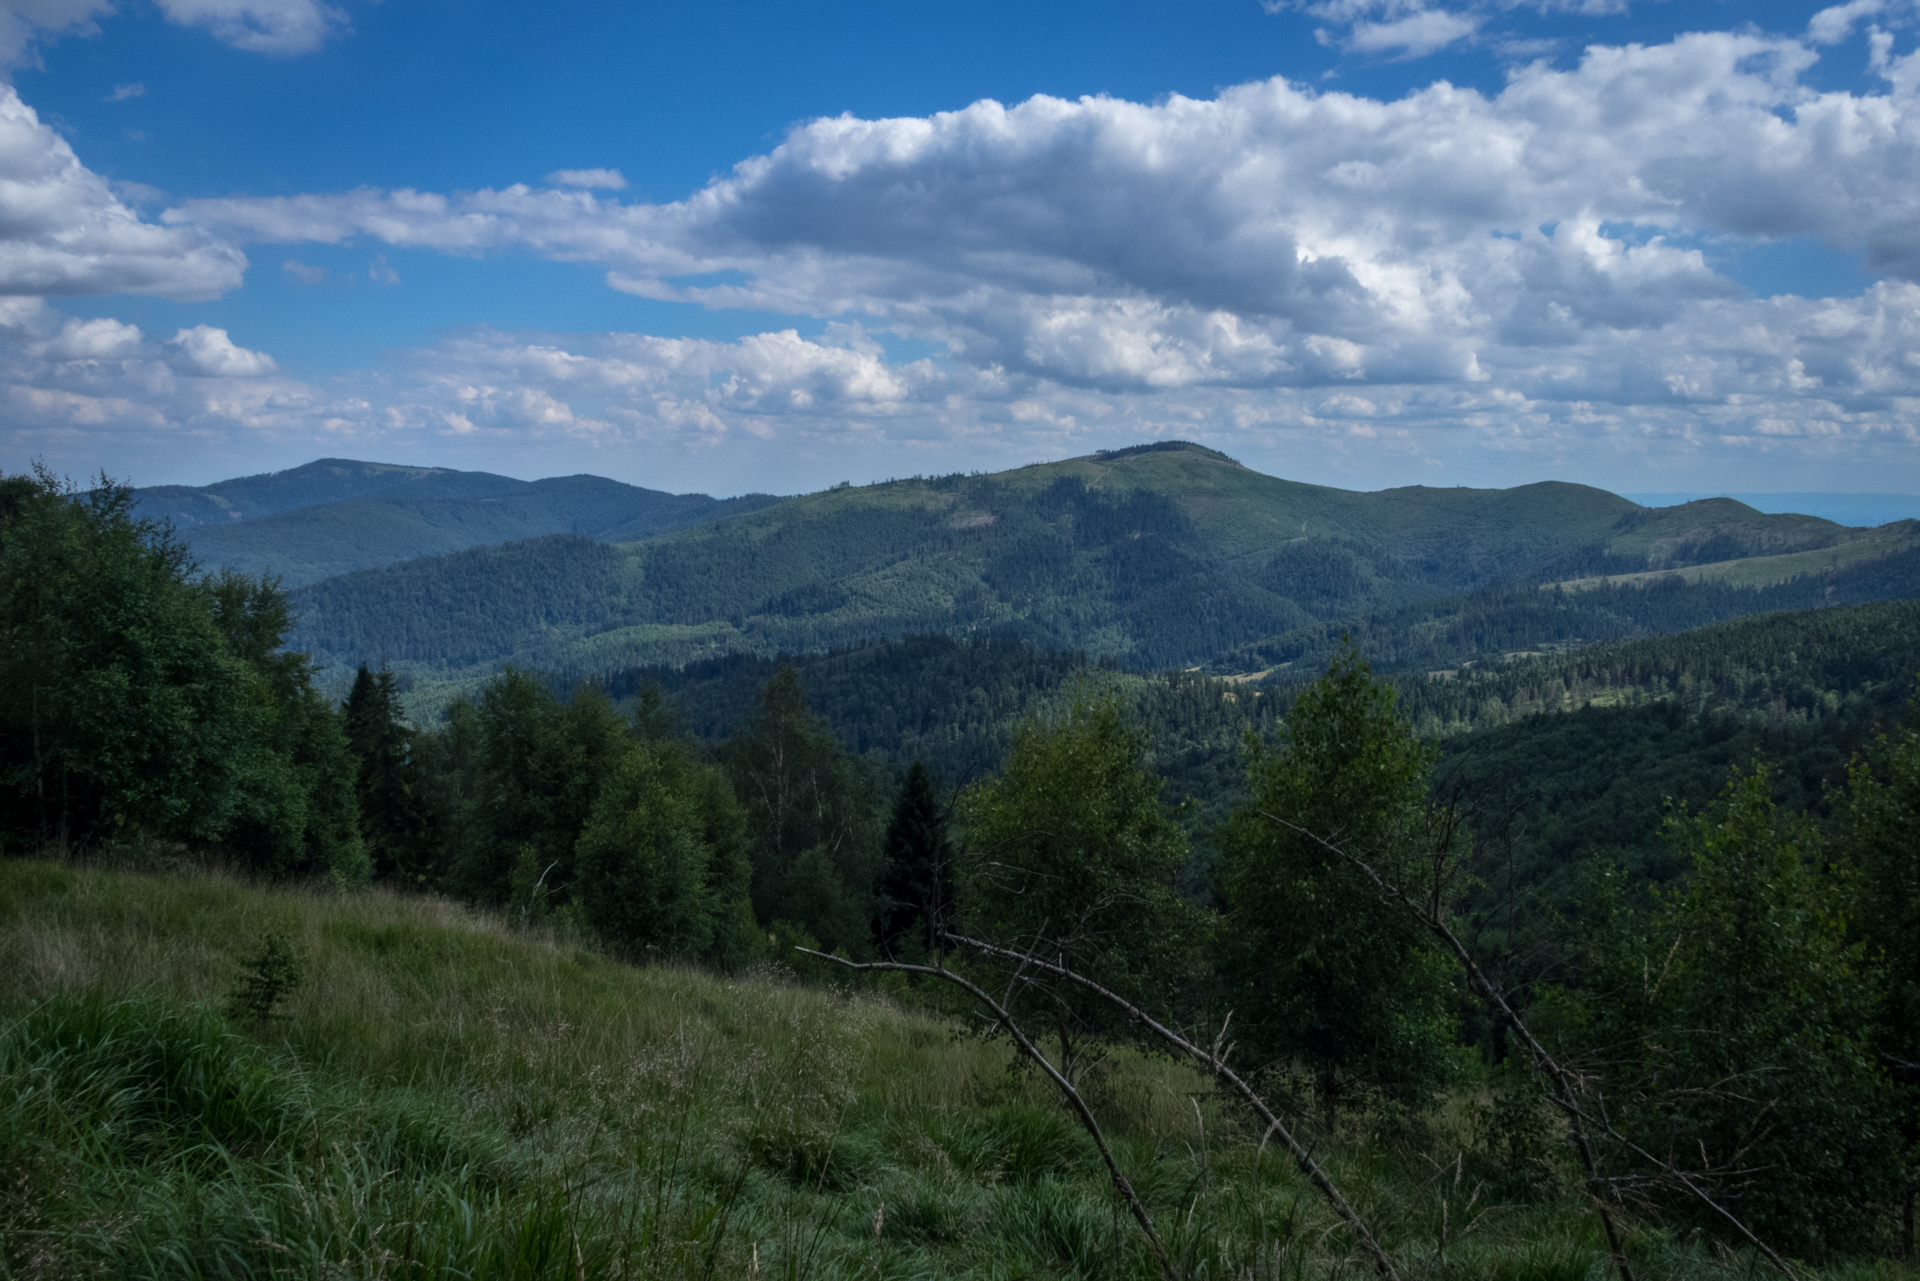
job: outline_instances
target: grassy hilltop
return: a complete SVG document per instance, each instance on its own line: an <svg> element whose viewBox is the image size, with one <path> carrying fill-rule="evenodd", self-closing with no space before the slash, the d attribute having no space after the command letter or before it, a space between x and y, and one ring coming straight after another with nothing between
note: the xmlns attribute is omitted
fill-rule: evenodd
<svg viewBox="0 0 1920 1281"><path fill-rule="evenodd" d="M974 1037L960 1019L910 1008L883 994L797 986L774 971L726 977L667 967L636 969L433 898L269 890L200 871L136 875L16 860L0 862L0 967L13 978L0 997L0 1276L577 1278L586 1277L1115 1277L1155 1275L1084 1136L1000 1042ZM1431 1118L1355 1115L1315 1146L1412 1276L1584 1279L1604 1268L1604 1247L1569 1175L1550 1157L1519 1182L1500 1173L1506 1159L1497 1081L1468 1091ZM1120 1051L1091 1077L1091 1098L1189 1276L1271 1278L1355 1274L1347 1240L1305 1181L1238 1113L1184 1067ZM228 1022L219 1008L266 932L285 933L305 959L305 979L266 1023ZM1724 1276L1705 1246L1642 1228L1630 1250L1651 1277ZM1900 1276L1883 1265L1821 1272L1832 1277Z"/></svg>

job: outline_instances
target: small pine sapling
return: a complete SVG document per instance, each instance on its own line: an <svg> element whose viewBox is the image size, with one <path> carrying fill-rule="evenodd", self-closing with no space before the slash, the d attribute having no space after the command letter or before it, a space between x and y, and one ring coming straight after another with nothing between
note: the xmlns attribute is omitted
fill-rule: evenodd
<svg viewBox="0 0 1920 1281"><path fill-rule="evenodd" d="M285 935L277 932L267 936L260 954L246 962L246 970L228 994L226 1011L229 1018L241 1022L259 1023L275 1018L275 1007L281 998L298 987L303 977L303 966L298 953Z"/></svg>

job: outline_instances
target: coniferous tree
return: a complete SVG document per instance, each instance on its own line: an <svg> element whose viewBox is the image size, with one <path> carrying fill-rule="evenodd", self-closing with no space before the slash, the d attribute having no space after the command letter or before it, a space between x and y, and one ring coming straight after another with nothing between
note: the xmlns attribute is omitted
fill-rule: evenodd
<svg viewBox="0 0 1920 1281"><path fill-rule="evenodd" d="M952 907L954 850L948 832L947 814L940 804L932 774L916 759L901 784L884 842L886 872L876 924L880 948L886 956L927 956L941 950L937 932L948 923Z"/></svg>
<svg viewBox="0 0 1920 1281"><path fill-rule="evenodd" d="M427 884L437 870L431 820L419 764L414 755L415 734L402 722L394 676L386 668L376 673L362 663L342 711L348 745L357 762L356 787L362 831L376 879L414 886Z"/></svg>

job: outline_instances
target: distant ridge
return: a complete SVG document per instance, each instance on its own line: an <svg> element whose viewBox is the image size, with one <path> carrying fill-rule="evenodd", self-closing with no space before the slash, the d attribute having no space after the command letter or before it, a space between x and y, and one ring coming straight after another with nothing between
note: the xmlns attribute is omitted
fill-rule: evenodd
<svg viewBox="0 0 1920 1281"><path fill-rule="evenodd" d="M1112 450L1098 450L1091 457L1101 462L1110 462L1129 457L1160 452L1191 452L1238 466L1243 466L1238 461L1219 451L1191 442L1180 440L1149 443Z"/></svg>
<svg viewBox="0 0 1920 1281"><path fill-rule="evenodd" d="M1920 518L1920 495L1888 493L1785 492L1779 493L1672 493L1630 493L1623 496L1647 506L1666 507L1717 497L1736 500L1764 513L1797 513L1825 518L1850 527L1873 527L1904 519Z"/></svg>
<svg viewBox="0 0 1920 1281"><path fill-rule="evenodd" d="M1766 515L1729 499L1653 509L1593 487L1552 481L1506 489L1407 487L1365 493L1269 477L1203 446L1169 440L981 475L953 475L833 488L618 547L581 538L542 538L337 577L297 592L298 644L343 671L362 660L407 665L424 677L485 673L501 662L587 675L729 655L818 652L911 633L1001 637L1113 659L1135 669L1200 666L1273 638L1313 636L1362 616L1503 586L1538 595L1541 583L1697 567L1839 549L1860 535L1830 522L1800 515Z"/></svg>
<svg viewBox="0 0 1920 1281"><path fill-rule="evenodd" d="M558 534L573 534L610 542L629 541L763 507L779 500L764 494L719 501L703 494L678 495L583 475L524 481L495 474L325 458L287 471L233 479L202 487L168 486L134 491L137 514L171 521L203 566L278 576L291 588L336 575L479 547Z"/></svg>

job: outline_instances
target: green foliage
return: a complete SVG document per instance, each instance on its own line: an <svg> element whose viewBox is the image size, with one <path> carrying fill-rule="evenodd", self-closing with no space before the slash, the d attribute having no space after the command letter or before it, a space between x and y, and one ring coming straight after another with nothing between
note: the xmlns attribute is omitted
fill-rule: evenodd
<svg viewBox="0 0 1920 1281"><path fill-rule="evenodd" d="M314 689L306 658L280 650L287 623L286 599L272 582L227 575L195 580L184 550L165 528L132 517L129 490L108 483L79 496L44 471L0 479L0 830L0 841L14 848L95 846L158 840L218 848L247 866L272 874L328 874L350 884L366 878L351 775L338 720Z"/></svg>
<svg viewBox="0 0 1920 1281"><path fill-rule="evenodd" d="M578 845L576 894L589 924L616 950L628 955L653 955L710 961L741 958L740 921L751 924L747 869L741 838L744 825L725 779L711 767L695 765L673 744L632 746L602 788ZM734 809L732 814L707 812L719 808Z"/></svg>
<svg viewBox="0 0 1920 1281"><path fill-rule="evenodd" d="M885 872L876 924L881 951L886 955L918 959L944 949L937 933L950 922L954 897L955 850L949 836L946 807L942 805L931 774L916 760L901 783L884 841Z"/></svg>
<svg viewBox="0 0 1920 1281"><path fill-rule="evenodd" d="M1728 622L1658 638L1600 645L1572 653L1461 673L1455 680L1404 680L1402 694L1407 713L1424 734L1445 734L1500 725L1539 712L1569 711L1591 704L1621 706L1673 701L1690 712L1733 710L1758 713L1776 724L1808 724L1833 719L1861 722L1899 709L1915 670L1920 668L1920 601L1902 601L1842 608L1824 608Z"/></svg>
<svg viewBox="0 0 1920 1281"><path fill-rule="evenodd" d="M1215 884L1223 909L1217 967L1246 1061L1276 1076L1305 1073L1329 1113L1353 1096L1375 1091L1413 1102L1445 1081L1453 1029L1451 963L1442 958L1424 929L1400 905L1386 902L1360 872L1321 842L1330 842L1356 853L1397 884L1418 886L1431 848L1425 812L1433 750L1419 742L1395 708L1393 692L1350 647L1297 699L1275 743L1249 742L1248 773L1252 798L1221 834Z"/></svg>
<svg viewBox="0 0 1920 1281"><path fill-rule="evenodd" d="M1191 977L1192 951L1200 929L1197 914L1179 895L1173 882L1189 856L1185 834L1161 801L1162 779L1141 767L1147 739L1111 699L1076 703L1058 723L1025 726L1009 750L1001 777L976 784L963 795L958 812L966 840L959 885L959 919L966 932L1017 949L1036 948L1134 999L1163 1010ZM1109 1004L1072 987L1030 1000L1060 1039L1062 1056L1072 1062L1076 1038L1112 1035L1125 1024Z"/></svg>
<svg viewBox="0 0 1920 1281"><path fill-rule="evenodd" d="M873 894L881 871L875 784L870 770L849 754L830 728L809 709L796 672L782 667L762 691L752 720L725 743L720 760L746 813L755 915L762 922L787 919L816 937L826 949L864 954L870 945Z"/></svg>
<svg viewBox="0 0 1920 1281"><path fill-rule="evenodd" d="M297 951L285 934L276 932L266 936L260 953L245 963L245 971L228 994L226 1010L229 1017L241 1021L259 1023L275 1017L275 1008L281 999L299 986L304 976L304 968Z"/></svg>
<svg viewBox="0 0 1920 1281"><path fill-rule="evenodd" d="M144 831L164 838L213 840L224 831L240 801L235 769L246 734L247 671L225 647L204 593L188 582L186 552L161 529L131 518L126 490L105 486L80 498L45 473L0 479L0 605L5 611L0 673L7 842L13 847L84 845Z"/></svg>
<svg viewBox="0 0 1920 1281"><path fill-rule="evenodd" d="M567 534L341 576L301 590L302 644L345 666L376 657L429 669L483 671L500 662L596 674L638 664L679 664L734 651L768 656L842 648L873 638L930 632L1003 635L1036 646L1087 650L1142 668L1188 667L1279 635L1283 651L1328 618L1400 607L1495 585L1536 584L1599 566L1647 571L1708 553L1749 556L1846 538L1840 527L1802 517L1764 515L1736 505L1651 514L1603 491L1553 483L1502 491L1403 489L1365 495L1287 482L1255 473L1214 452L1182 443L1174 449L1072 460L995 475L914 479L811 495L613 550ZM1706 591L1731 612L1819 601L1817 593L1758 607L1751 592L1724 599ZM1321 662L1324 644L1309 658L1289 653L1252 666ZM1603 629L1573 631L1584 639L1634 633ZM1695 611L1681 627L1726 615Z"/></svg>
<svg viewBox="0 0 1920 1281"><path fill-rule="evenodd" d="M1311 623L1212 657L1208 669L1222 673L1273 672L1276 683L1284 684L1291 674L1319 671L1349 636L1378 670L1420 679L1430 672L1452 672L1460 676L1500 676L1502 664L1567 651L1605 642L1626 641L1688 630L1751 615L1911 598L1920 594L1920 549L1909 549L1834 570L1811 572L1768 586L1738 586L1719 580L1690 581L1673 574L1636 584L1598 585L1582 590L1543 589L1533 579L1388 609L1364 609L1331 621Z"/></svg>
<svg viewBox="0 0 1920 1281"><path fill-rule="evenodd" d="M722 978L681 967L616 965L427 895L292 893L200 873L129 877L38 861L0 860L0 967L17 980L0 992L0 1274L15 1276L548 1278L657 1277L770 1277L1126 1278L1158 1275L1116 1204L1092 1147L1032 1075L1010 1073L1008 1047L866 994L841 994L752 973ZM1352 1274L1351 1244L1302 1174L1187 1066L1116 1049L1090 1090L1115 1149L1189 1276L1302 1279ZM1475 1166L1487 1129L1473 1114L1480 1081L1413 1126L1390 1114L1363 1114L1314 1148L1412 1277L1575 1278L1606 1275L1606 1253L1581 1190L1549 1163L1521 1197L1498 1200ZM210 1007L233 964L232 946L264 918L284 922L324 976L262 1040L230 1030ZM1637 1275L1697 1281L1752 1275L1755 1261L1640 1218L1628 1225ZM1811 1281L1893 1281L1904 1269L1866 1263L1803 1269Z"/></svg>
<svg viewBox="0 0 1920 1281"><path fill-rule="evenodd" d="M342 711L348 748L357 761L356 792L362 835L377 880L418 887L438 879L443 863L435 838L434 820L415 747L416 734L404 724L393 674L385 669L375 674L362 664Z"/></svg>
<svg viewBox="0 0 1920 1281"><path fill-rule="evenodd" d="M537 869L533 883L545 885L557 903L570 899L575 847L603 784L629 750L628 727L601 692L582 687L567 704L556 699L541 679L512 668L483 689L468 732L472 740L456 758L471 774L471 780L457 787L472 800L471 842L454 853L450 879L468 895L482 902L504 904L513 898L515 864L524 858Z"/></svg>
<svg viewBox="0 0 1920 1281"><path fill-rule="evenodd" d="M1649 914L1635 914L1618 882L1603 885L1577 987L1553 998L1565 1042L1598 1085L1613 1124L1640 1146L1687 1171L1779 1250L1809 1258L1850 1251L1874 1240L1897 1167L1885 1079L1870 1050L1879 983L1846 937L1843 885L1820 869L1817 833L1806 821L1776 811L1764 767L1734 780L1713 807L1697 817L1676 814L1669 831L1694 868L1686 886L1654 895ZM1725 1225L1672 1182L1652 1178L1644 1164L1619 1151L1613 1161L1648 1204L1676 1220L1722 1236Z"/></svg>
<svg viewBox="0 0 1920 1281"><path fill-rule="evenodd" d="M1904 1246L1910 1257L1916 1162L1920 1162L1920 727L1914 724L1920 700L1916 698L1904 726L1878 740L1849 772L1848 791L1842 810L1842 849L1852 876L1851 932L1882 981L1882 1000L1872 1032L1872 1045L1889 1071L1902 1141L1907 1217L1903 1226Z"/></svg>
<svg viewBox="0 0 1920 1281"><path fill-rule="evenodd" d="M326 460L273 475L240 479L198 489L173 486L135 492L141 515L173 520L197 558L248 574L274 574L294 588L334 575L477 547L558 534L584 535L612 542L632 540L757 509L778 500L762 494L718 501L703 495L673 495L590 476L559 477L530 482L486 474Z"/></svg>

